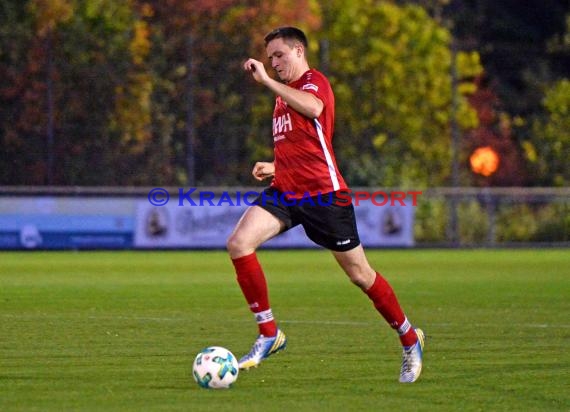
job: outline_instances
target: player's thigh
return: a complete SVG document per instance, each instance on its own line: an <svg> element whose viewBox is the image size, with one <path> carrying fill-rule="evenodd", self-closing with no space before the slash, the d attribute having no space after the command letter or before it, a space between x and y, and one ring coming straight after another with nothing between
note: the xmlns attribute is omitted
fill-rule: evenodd
<svg viewBox="0 0 570 412"><path fill-rule="evenodd" d="M227 242L227 247L231 257L235 258L246 255L252 252L263 243L277 235L285 229L285 225L282 221L266 210L259 206L250 206L244 213L238 222Z"/></svg>

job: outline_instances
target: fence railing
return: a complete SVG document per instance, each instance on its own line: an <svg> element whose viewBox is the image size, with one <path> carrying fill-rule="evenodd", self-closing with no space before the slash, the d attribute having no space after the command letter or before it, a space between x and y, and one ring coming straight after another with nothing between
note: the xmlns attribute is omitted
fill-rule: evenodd
<svg viewBox="0 0 570 412"><path fill-rule="evenodd" d="M442 243L452 246L496 246L505 245L570 246L570 188L547 188L543 187L463 188L438 188L426 189L423 194L424 202L416 212L416 240L418 244Z"/></svg>

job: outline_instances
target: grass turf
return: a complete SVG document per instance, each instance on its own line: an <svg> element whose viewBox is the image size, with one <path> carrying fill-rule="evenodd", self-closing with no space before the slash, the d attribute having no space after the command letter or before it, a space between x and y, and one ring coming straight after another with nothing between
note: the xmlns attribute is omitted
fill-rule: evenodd
<svg viewBox="0 0 570 412"><path fill-rule="evenodd" d="M368 250L369 261L389 279L410 319L428 334L423 376L413 385L398 384L401 350L396 336L375 311L366 297L346 279L328 252L314 251L261 251L259 255L267 273L273 310L289 340L288 350L265 361L259 368L242 372L232 390L202 390L192 380L190 368L196 352L208 345L226 346L238 356L249 350L258 330L237 286L229 258L223 252L97 252L1 253L0 262L0 410L5 411L239 410L256 411L343 411L402 410L432 411L569 410L570 355L567 347L570 336L570 254L568 250Z"/></svg>

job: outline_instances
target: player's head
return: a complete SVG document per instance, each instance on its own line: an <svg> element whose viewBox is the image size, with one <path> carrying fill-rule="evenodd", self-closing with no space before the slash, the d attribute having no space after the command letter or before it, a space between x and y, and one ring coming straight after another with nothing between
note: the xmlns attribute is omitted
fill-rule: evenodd
<svg viewBox="0 0 570 412"><path fill-rule="evenodd" d="M303 31L294 27L289 26L285 27L281 27L273 30L264 37L266 47L272 40L276 39L281 38L292 47L299 42L304 48L308 48L308 42L306 36Z"/></svg>
<svg viewBox="0 0 570 412"><path fill-rule="evenodd" d="M304 32L297 28L293 27L280 27L267 34L264 38L267 54L271 62L271 66L276 70L280 79L287 83L296 80L308 68L305 53L308 43Z"/></svg>

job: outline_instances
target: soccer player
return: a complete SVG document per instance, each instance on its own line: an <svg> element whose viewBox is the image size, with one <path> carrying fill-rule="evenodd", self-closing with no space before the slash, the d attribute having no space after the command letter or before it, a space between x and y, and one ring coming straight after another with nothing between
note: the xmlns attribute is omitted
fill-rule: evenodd
<svg viewBox="0 0 570 412"><path fill-rule="evenodd" d="M414 382L420 377L425 334L412 326L403 312L391 286L368 262L358 236L353 206L350 202L339 202L338 192L348 188L337 166L332 144L334 125L334 95L328 80L321 72L310 68L306 57L307 39L302 31L293 27L281 27L267 34L265 40L266 52L272 67L281 81L276 80L269 76L262 62L249 57L242 67L258 82L277 95L273 116L274 161L270 162L256 162L252 171L253 177L260 181L271 178L271 183L244 213L227 241L227 248L235 268L239 285L259 327L259 335L250 352L239 360L239 369L247 369L258 365L269 356L285 348L287 340L282 330L278 327L271 310L266 279L256 255L256 249L266 241L300 224L313 242L330 250L350 280L368 296L377 310L398 334L403 348L403 358L399 380L403 382Z"/></svg>

